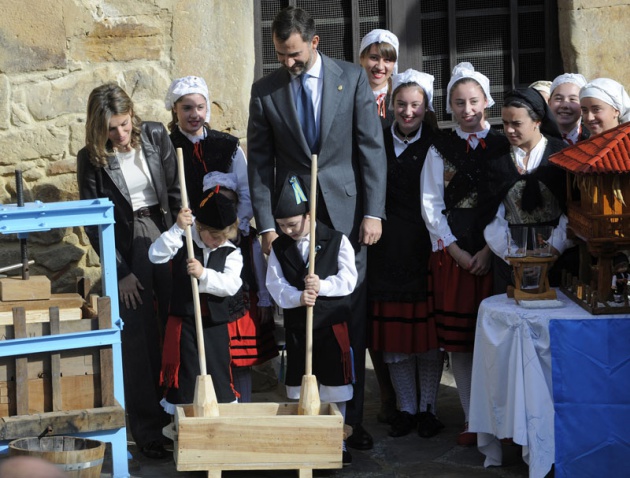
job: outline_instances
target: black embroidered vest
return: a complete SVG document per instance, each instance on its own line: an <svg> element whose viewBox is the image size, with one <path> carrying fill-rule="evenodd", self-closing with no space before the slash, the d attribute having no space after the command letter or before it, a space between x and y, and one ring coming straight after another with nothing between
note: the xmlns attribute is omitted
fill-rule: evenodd
<svg viewBox="0 0 630 478"><path fill-rule="evenodd" d="M169 135L175 149L182 148L185 160L184 165L187 189L191 210L195 211L200 201L203 191L203 178L208 172L217 171L227 173L232 165L232 159L239 145L239 140L234 136L204 127L206 137L195 145L176 127Z"/></svg>
<svg viewBox="0 0 630 478"><path fill-rule="evenodd" d="M182 317L189 316L194 316L194 305L192 297L192 287L190 277L187 273L186 261L187 257L186 247L182 247L172 260L173 280L172 296L169 314ZM245 314L245 305L242 286L234 296L220 297L209 294L201 293L202 310L207 306L211 323L216 325L236 320ZM224 270L227 256L236 250L230 247L220 247L210 254L206 268L220 272ZM203 251L194 243L195 258L203 264Z"/></svg>
<svg viewBox="0 0 630 478"><path fill-rule="evenodd" d="M317 222L316 233L316 249L315 272L322 280L338 273L338 259L342 237L342 233L330 229L321 222ZM300 290L304 290L304 278L308 272L308 267L298 250L296 241L286 235L282 235L272 243L273 250L281 266L285 279L292 285ZM318 329L347 321L350 313L350 295L341 297L318 297L313 312L313 328ZM306 307L299 307L284 310L284 324L286 328L304 330L306 323Z"/></svg>

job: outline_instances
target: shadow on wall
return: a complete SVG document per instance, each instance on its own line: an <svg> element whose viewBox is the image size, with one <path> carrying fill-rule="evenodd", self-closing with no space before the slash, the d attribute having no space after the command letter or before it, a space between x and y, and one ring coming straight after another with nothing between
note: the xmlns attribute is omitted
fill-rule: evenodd
<svg viewBox="0 0 630 478"><path fill-rule="evenodd" d="M46 231L29 233L26 241L29 260L35 260L34 264L30 266L30 275L45 275L51 280L53 293L77 292L76 282L79 278L86 277L91 280L93 292L100 293L101 285L100 261L90 245L89 241L82 227L57 228ZM66 201L75 199L70 193L50 184L37 185L31 190L24 188L24 203L32 202L38 200L45 203ZM0 235L0 267L21 263L21 247L20 242L16 234ZM18 199L14 189L11 193L11 204L16 204ZM16 269L5 274L17 276L21 275L21 269Z"/></svg>

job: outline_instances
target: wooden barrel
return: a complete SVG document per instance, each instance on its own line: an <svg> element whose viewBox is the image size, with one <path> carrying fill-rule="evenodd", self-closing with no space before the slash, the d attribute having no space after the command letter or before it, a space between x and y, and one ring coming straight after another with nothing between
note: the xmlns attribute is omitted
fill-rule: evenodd
<svg viewBox="0 0 630 478"><path fill-rule="evenodd" d="M99 478L104 457L105 449L105 443L96 440L66 436L41 437L32 437L13 440L9 445L9 454L13 456L22 455L32 456L46 460L54 464L70 478Z"/></svg>

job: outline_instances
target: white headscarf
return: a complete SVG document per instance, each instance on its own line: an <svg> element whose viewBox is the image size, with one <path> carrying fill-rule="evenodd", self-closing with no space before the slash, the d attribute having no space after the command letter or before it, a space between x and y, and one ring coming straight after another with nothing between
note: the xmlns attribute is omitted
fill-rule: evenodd
<svg viewBox="0 0 630 478"><path fill-rule="evenodd" d="M425 92L429 111L435 111L432 104L433 94L433 89L434 77L429 74L420 72L413 69L408 69L400 74L392 75L392 92L395 92L399 86L409 83L415 83L421 87ZM393 94L391 102L393 102Z"/></svg>
<svg viewBox="0 0 630 478"><path fill-rule="evenodd" d="M238 191L238 181L237 177L235 173L225 173L217 171L213 171L206 174L203 179L203 191L206 191L215 187L218 185L226 188L236 192Z"/></svg>
<svg viewBox="0 0 630 478"><path fill-rule="evenodd" d="M622 85L616 81L608 78L597 78L586 84L580 91L580 99L588 97L596 98L607 103L620 112L620 123L624 123L630 121L630 98Z"/></svg>
<svg viewBox="0 0 630 478"><path fill-rule="evenodd" d="M399 41L396 35L388 30L380 29L374 29L364 36L360 45L359 55L367 48L374 43L386 43L391 44L394 48L398 59L399 53ZM397 74L398 70L398 60L395 63L393 70L393 74Z"/></svg>
<svg viewBox="0 0 630 478"><path fill-rule="evenodd" d="M551 86L552 82L547 80L539 80L530 84L528 87L536 90L540 93L546 93L547 97L549 97L551 93Z"/></svg>
<svg viewBox="0 0 630 478"><path fill-rule="evenodd" d="M175 104L182 96L190 94L200 94L206 99L207 107L205 122L209 123L210 119L210 105L208 88L203 78L195 76L187 76L181 78L175 79L171 84L166 95L165 102L165 108L170 111L173 110Z"/></svg>
<svg viewBox="0 0 630 478"><path fill-rule="evenodd" d="M559 86L566 83L571 83L576 85L580 88L584 87L587 82L586 78L582 74L566 73L555 78L551 84L550 89L550 94Z"/></svg>
<svg viewBox="0 0 630 478"><path fill-rule="evenodd" d="M452 113L452 110L450 106L450 96L453 85L458 81L464 78L470 78L476 81L481 87L485 95L488 102L488 108L493 106L495 103L490 94L490 88L489 79L484 75L476 71L470 62L462 62L455 66L452 72L452 75L447 87L447 94L446 113Z"/></svg>

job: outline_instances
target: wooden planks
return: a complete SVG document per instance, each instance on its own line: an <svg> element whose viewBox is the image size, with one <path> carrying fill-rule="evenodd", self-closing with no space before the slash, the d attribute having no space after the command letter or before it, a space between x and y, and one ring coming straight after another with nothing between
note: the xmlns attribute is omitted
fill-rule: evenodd
<svg viewBox="0 0 630 478"><path fill-rule="evenodd" d="M19 357L15 359L16 377L16 406L17 414L23 414L28 413L29 406L28 383L25 379L28 375L28 357ZM26 338L26 325L25 312L23 308L16 308L13 310L14 318L14 329L16 338Z"/></svg>
<svg viewBox="0 0 630 478"><path fill-rule="evenodd" d="M316 416L297 415L297 404L243 403L239 404L219 404L219 417L196 417L186 414L192 412L192 408L179 406L176 410L177 444L175 458L178 471L223 470L322 469L341 468L342 462L343 418L334 404L322 404L321 414Z"/></svg>
<svg viewBox="0 0 630 478"><path fill-rule="evenodd" d="M55 307L59 308L61 321L78 320L82 318L81 312L81 308L84 304L84 300L79 294L73 293L65 293L63 294L52 294L49 299L24 301L20 300L4 300L0 302L0 325L11 325L13 322L12 308L17 307L22 307L26 311L26 323L45 322L49 322L49 307Z"/></svg>
<svg viewBox="0 0 630 478"><path fill-rule="evenodd" d="M0 278L0 301L20 301L43 300L51 298L51 284L49 279L45 276L32 276L28 279L24 280L20 277L10 277Z"/></svg>
<svg viewBox="0 0 630 478"><path fill-rule="evenodd" d="M79 432L92 432L125 427L125 418L124 409L118 405L111 407L103 407L97 408L44 413L0 418L0 440L11 440L17 438L38 436L50 427L54 435L75 434Z"/></svg>
<svg viewBox="0 0 630 478"><path fill-rule="evenodd" d="M114 395L113 374L113 351L111 346L101 348L99 353L100 355L100 383L102 398L102 406L112 406L116 403ZM97 304L99 329L107 329L112 327L111 314L111 304L109 298L99 298Z"/></svg>

